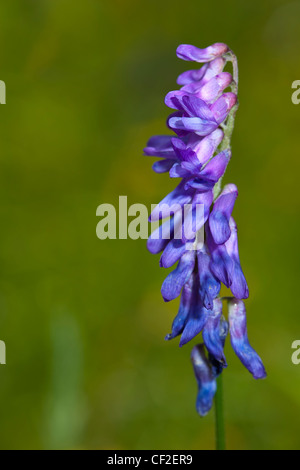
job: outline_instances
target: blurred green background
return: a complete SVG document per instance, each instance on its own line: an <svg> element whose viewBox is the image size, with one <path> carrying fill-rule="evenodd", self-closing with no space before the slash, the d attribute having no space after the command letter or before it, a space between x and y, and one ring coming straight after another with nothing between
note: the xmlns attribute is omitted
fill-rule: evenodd
<svg viewBox="0 0 300 470"><path fill-rule="evenodd" d="M164 304L159 288L166 273L158 265L159 258L148 254L144 240L99 240L96 236L96 207L102 203L118 204L119 195L128 195L128 203L156 204L175 184L165 175L153 174L150 160L142 156L142 150L149 136L166 132L165 120L169 112L162 102L166 93L176 87L176 76L190 66L176 58L175 49L182 42L204 47L217 41L228 43L238 56L240 69L240 104L233 141L233 156L225 181L237 183L240 193L234 214L239 226L241 260L252 293L247 303L250 340L265 361L269 377L264 382L255 382L234 355L228 343L226 349L229 366L224 379L228 448L233 449L300 449L300 367L291 364L292 342L300 337L298 282L299 278L299 142L300 106L291 104L292 82L300 78L300 1L264 0L241 1L158 0L17 0L0 3L0 78L7 84L7 105L1 107L0 203L0 339L7 343L7 366L0 366L0 448L5 449L49 449L53 448L102 449L214 449L214 413L201 420L195 412L196 385L189 360L191 344L179 350L177 341L166 343L163 339L176 313L178 303Z"/></svg>

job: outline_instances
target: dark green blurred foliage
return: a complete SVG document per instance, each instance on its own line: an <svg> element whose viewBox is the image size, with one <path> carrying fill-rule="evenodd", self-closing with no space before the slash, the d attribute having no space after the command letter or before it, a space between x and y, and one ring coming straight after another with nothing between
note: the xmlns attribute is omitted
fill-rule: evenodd
<svg viewBox="0 0 300 470"><path fill-rule="evenodd" d="M117 204L119 195L128 195L129 204L139 202L148 205L158 202L174 184L166 175L154 175L151 170L151 159L142 156L142 149L151 134L164 133L167 110L162 102L166 92L176 87L176 76L190 66L175 57L176 47L182 42L204 47L216 41L227 42L240 59L240 104L233 141L233 155L225 181L237 183L240 193L234 213L239 226L240 253L252 296L247 303L250 340L263 358L269 375L268 380L256 383L238 361L228 343L226 350L229 367L224 376L228 446L232 449L300 449L300 368L291 363L291 343L300 337L299 301L297 288L299 276L299 139L300 107L291 103L291 83L300 78L300 2L277 0L229 1L119 0L16 0L0 3L0 78L7 84L7 104L0 109L1 142L0 163L1 230L0 235L0 337L7 345L7 366L0 366L0 448L214 449L214 413L202 420L195 413L196 386L189 357L192 344L179 350L177 341L165 343L163 337L169 331L178 303L163 304L159 288L166 273L158 267L158 259L147 252L144 241L96 239L96 207L103 202Z"/></svg>

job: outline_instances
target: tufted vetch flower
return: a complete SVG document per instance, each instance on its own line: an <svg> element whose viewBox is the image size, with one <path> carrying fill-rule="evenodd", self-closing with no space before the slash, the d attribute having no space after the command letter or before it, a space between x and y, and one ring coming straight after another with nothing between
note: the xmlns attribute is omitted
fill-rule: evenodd
<svg viewBox="0 0 300 470"><path fill-rule="evenodd" d="M144 150L144 155L158 158L152 169L157 173L167 173L177 183L175 189L165 196L152 212L148 220L162 224L150 235L147 246L152 254L161 253L160 266L164 268L172 268L162 285L161 291L164 302L169 302L181 296L178 311L166 340L181 337L178 344L182 347L201 334L203 340L193 348L191 358L198 386L197 402L196 406L199 414L204 417L211 409L217 388L217 379L227 366L224 350L226 338L229 333L232 347L242 363L255 379L263 379L266 375L262 361L250 345L247 332L246 311L244 301L249 295L248 285L241 265L238 246L237 225L232 215L239 191L234 183L226 184L222 189L222 180L232 156L231 140L238 103L237 97L238 77L236 57L226 44L216 43L202 50L192 45L180 45L177 50L177 55L180 59L201 64L200 68L183 72L176 81L180 89L167 93L164 103L172 110L166 122L172 135L158 135L151 137ZM232 297L220 297L222 285L231 290ZM227 63L233 63L233 75L225 70ZM228 302L228 319L226 319L223 310L224 302ZM203 237L202 244L199 243L201 233Z"/></svg>

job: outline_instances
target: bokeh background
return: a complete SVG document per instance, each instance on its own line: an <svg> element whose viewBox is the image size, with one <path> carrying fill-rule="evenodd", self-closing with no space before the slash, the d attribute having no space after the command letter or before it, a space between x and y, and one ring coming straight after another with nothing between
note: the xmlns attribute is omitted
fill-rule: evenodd
<svg viewBox="0 0 300 470"><path fill-rule="evenodd" d="M103 202L118 205L118 195L128 195L128 203L156 204L175 184L165 175L155 175L151 169L152 160L142 156L142 150L150 135L164 133L168 111L163 103L164 95L176 86L176 76L190 66L176 58L175 49L182 42L204 47L217 41L228 43L238 56L240 69L240 104L233 141L233 157L225 179L238 185L240 193L234 214L239 226L241 260L252 292L247 304L250 340L264 360L269 376L264 382L255 382L234 355L228 343L226 350L229 366L224 376L227 440L229 449L300 449L300 367L291 363L291 343L300 338L299 283L299 146L300 106L291 104L292 82L300 78L300 1L266 0L241 1L165 0L17 0L0 3L0 78L7 84L7 104L0 109L1 148L0 153L0 339L7 343L7 366L0 366L0 448L5 449L214 449L214 414L200 420L195 411L196 386L189 357L191 344L179 350L177 341L166 343L163 339L176 313L178 303L164 304L159 288L166 273L158 266L158 258L147 253L144 240L99 240L96 236L96 207Z"/></svg>

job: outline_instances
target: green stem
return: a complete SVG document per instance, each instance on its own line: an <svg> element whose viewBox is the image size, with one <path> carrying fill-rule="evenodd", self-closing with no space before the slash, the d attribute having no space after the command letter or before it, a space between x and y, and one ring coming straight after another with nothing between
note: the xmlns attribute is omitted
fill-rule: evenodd
<svg viewBox="0 0 300 470"><path fill-rule="evenodd" d="M223 379L221 374L217 380L217 391L215 397L216 434L216 450L226 450L225 433L225 427L223 405ZM235 118L238 107L238 102L231 110L225 123L222 127L224 132L224 138L220 146L219 151L221 152L227 149L231 150L231 140L234 128ZM233 77L232 92L238 95L238 86L239 76L237 58L231 50L225 57L228 61L232 62L233 68ZM216 200L222 190L222 177L214 187L214 200Z"/></svg>
<svg viewBox="0 0 300 470"><path fill-rule="evenodd" d="M215 405L216 427L216 450L226 450L225 433L224 413L223 408L223 379L221 374L217 380L217 391L215 397Z"/></svg>
<svg viewBox="0 0 300 470"><path fill-rule="evenodd" d="M239 105L237 101L237 103L231 110L225 123L221 126L224 133L224 137L219 149L219 152L221 152L228 149L231 150L231 140L234 128L235 118ZM232 62L233 68L233 82L231 88L233 93L238 94L238 86L239 76L237 60L236 56L231 52L224 57L229 61ZM222 178L216 183L214 189L214 199L215 201L220 194L222 189Z"/></svg>

